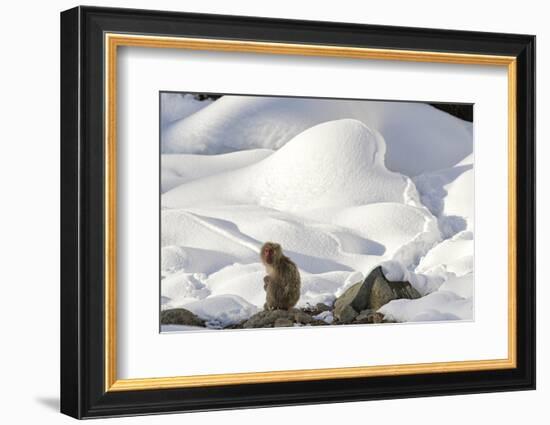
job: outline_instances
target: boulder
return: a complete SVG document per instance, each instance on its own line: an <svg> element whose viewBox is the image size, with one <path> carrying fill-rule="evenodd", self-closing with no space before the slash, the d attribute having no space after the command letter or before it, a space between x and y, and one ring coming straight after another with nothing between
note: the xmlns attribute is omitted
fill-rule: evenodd
<svg viewBox="0 0 550 425"><path fill-rule="evenodd" d="M358 313L351 305L345 305L339 312L337 318L339 323L343 324L347 324L350 323L357 317Z"/></svg>
<svg viewBox="0 0 550 425"><path fill-rule="evenodd" d="M304 324L309 324L313 322L314 321L313 316L300 310L295 310L293 313L293 317L295 322L297 323Z"/></svg>
<svg viewBox="0 0 550 425"><path fill-rule="evenodd" d="M403 281L391 282L387 280L382 271L382 267L377 267L367 278L365 281L370 288L370 293L368 305L367 307L376 311L381 307L391 301L397 299L415 299L420 298L420 294L418 292L409 282Z"/></svg>
<svg viewBox="0 0 550 425"><path fill-rule="evenodd" d="M341 321L341 315L346 307L351 306L356 313L367 308L369 293L369 288L365 284L366 280L363 282L357 282L345 291L341 296L337 298L334 304L334 316Z"/></svg>
<svg viewBox="0 0 550 425"><path fill-rule="evenodd" d="M330 311L331 309L331 307L323 303L317 303L316 306L316 311L319 313L321 313L325 311Z"/></svg>
<svg viewBox="0 0 550 425"><path fill-rule="evenodd" d="M160 318L160 322L165 325L170 324L196 326L205 327L204 321L197 316L193 313L183 308L175 308L177 309L172 309L161 311Z"/></svg>
<svg viewBox="0 0 550 425"><path fill-rule="evenodd" d="M313 316L317 315L323 312L332 310L332 307L324 303L318 303L314 306L310 305L309 304L301 309L304 312Z"/></svg>
<svg viewBox="0 0 550 425"><path fill-rule="evenodd" d="M349 318L352 313L348 307L351 307L356 313L354 320L358 316L358 312L362 312L366 310L371 310L375 312L381 307L392 300L404 298L409 299L415 299L420 297L418 291L408 282L389 282L384 275L381 267L379 266L370 273L363 282L359 282L353 285L349 288L335 301L334 308L334 315L340 322L344 322L343 315ZM366 314L360 320L367 320L367 312Z"/></svg>
<svg viewBox="0 0 550 425"><path fill-rule="evenodd" d="M291 327L295 324L290 320L285 318L280 318L276 319L273 325L275 327Z"/></svg>

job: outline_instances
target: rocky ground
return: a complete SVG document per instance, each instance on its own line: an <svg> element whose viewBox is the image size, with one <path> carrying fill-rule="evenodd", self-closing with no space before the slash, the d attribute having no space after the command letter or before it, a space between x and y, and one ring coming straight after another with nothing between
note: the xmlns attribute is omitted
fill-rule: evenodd
<svg viewBox="0 0 550 425"><path fill-rule="evenodd" d="M377 310L394 299L415 299L421 297L409 282L391 282L384 275L381 267L377 267L368 275L366 279L353 285L337 298L333 305L319 304L299 309L295 308L288 310L264 310L239 323L228 326L222 329L243 329L306 326L315 326L382 323L390 322ZM208 327L206 320L183 308L178 308L161 311L161 325L181 325L197 327Z"/></svg>

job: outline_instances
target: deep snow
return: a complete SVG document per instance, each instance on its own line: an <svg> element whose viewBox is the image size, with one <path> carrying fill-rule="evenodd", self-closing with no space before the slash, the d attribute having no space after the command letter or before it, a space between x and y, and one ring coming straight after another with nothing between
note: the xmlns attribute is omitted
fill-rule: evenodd
<svg viewBox="0 0 550 425"><path fill-rule="evenodd" d="M160 103L167 116L162 119L161 194L161 308L185 307L205 320L211 328L222 327L245 319L261 309L265 300L262 280L265 271L259 260L259 247L267 240L277 241L299 267L302 279L302 291L299 306L321 302L329 304L348 287L361 280L375 267L381 264L390 280L408 279L424 297L417 300L395 300L379 310L393 321L457 320L473 319L473 180L472 125L425 104L415 103L360 101L337 101L289 98L226 96L191 111L189 96L178 97L185 105L179 107L172 93L170 99ZM187 330L176 326L164 326L163 331ZM331 322L333 317L326 313L321 319Z"/></svg>
<svg viewBox="0 0 550 425"><path fill-rule="evenodd" d="M224 96L196 113L174 122L161 133L161 149L163 153L181 153L216 154L256 148L278 149L308 128L321 123L346 118L356 119L383 135L387 146L386 165L389 169L410 176L451 167L472 153L473 142L472 133L472 124L458 119L427 104L419 103L344 100L248 96Z"/></svg>

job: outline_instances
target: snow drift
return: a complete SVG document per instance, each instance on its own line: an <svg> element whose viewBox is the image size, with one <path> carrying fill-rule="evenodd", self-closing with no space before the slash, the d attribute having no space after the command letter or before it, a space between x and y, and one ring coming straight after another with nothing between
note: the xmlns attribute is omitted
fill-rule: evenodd
<svg viewBox="0 0 550 425"><path fill-rule="evenodd" d="M387 143L386 165L391 170L412 176L453 166L472 153L472 125L428 105L419 103L297 98L247 96L225 96L207 107L166 127L161 136L161 148L163 153L217 154L256 148L279 149L298 134L313 126L324 122L347 118L357 119L371 129L380 133Z"/></svg>
<svg viewBox="0 0 550 425"><path fill-rule="evenodd" d="M162 155L161 160L162 165L161 172L161 194L171 189L189 181L231 170L240 168L254 163L270 155L273 151L266 149L255 149L253 150L242 151L225 154L208 156L206 155L181 154L174 154Z"/></svg>
<svg viewBox="0 0 550 425"><path fill-rule="evenodd" d="M166 93L161 94L161 128L164 129L170 124L176 121L181 120L189 116L203 108L211 104L211 100L201 101L195 99L193 95L189 94L175 93Z"/></svg>
<svg viewBox="0 0 550 425"><path fill-rule="evenodd" d="M379 202L404 202L409 180L404 176L388 171L384 165L385 145L381 136L356 120L345 119L320 124L301 133L272 155L251 166L213 176L180 186L164 194L162 200L163 207L178 208L208 204L231 203L235 204L252 203L279 210L304 210L369 204Z"/></svg>

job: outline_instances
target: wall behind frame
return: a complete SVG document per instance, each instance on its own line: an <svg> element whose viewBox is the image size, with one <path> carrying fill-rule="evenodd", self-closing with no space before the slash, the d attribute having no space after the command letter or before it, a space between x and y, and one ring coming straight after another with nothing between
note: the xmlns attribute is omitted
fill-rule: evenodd
<svg viewBox="0 0 550 425"><path fill-rule="evenodd" d="M0 179L2 186L2 208L0 212L1 256L3 266L0 270L2 341L0 368L6 400L0 412L0 416L5 423L19 423L36 420L43 424L74 423L73 419L58 414L59 370L59 17L59 12L79 4L73 1L55 0L50 2L10 2L4 7L3 22L0 28L3 44L0 85L2 121L0 151ZM103 1L97 0L89 3L100 6L145 8L302 19L537 34L538 111L538 140L550 140L550 125L541 118L550 115L550 105L541 95L550 93L550 83L545 76L550 74L550 33L541 1L525 0L521 2L464 0L447 4L435 0L371 2L344 0L336 2L315 2L288 0L261 2L250 0L211 0ZM349 417L376 423L468 424L473 420L490 420L500 425L520 423L526 419L548 416L543 402L550 398L550 366L543 360L550 358L550 315L545 308L550 292L542 262L538 266L538 391L522 392L281 408L116 419L107 423L154 424L247 424L317 423L337 423ZM541 218L538 223L538 250L540 259L549 258L550 224ZM550 167L541 166L550 158L549 143L538 143L538 182L550 181ZM538 190L538 217L550 217L550 198Z"/></svg>

